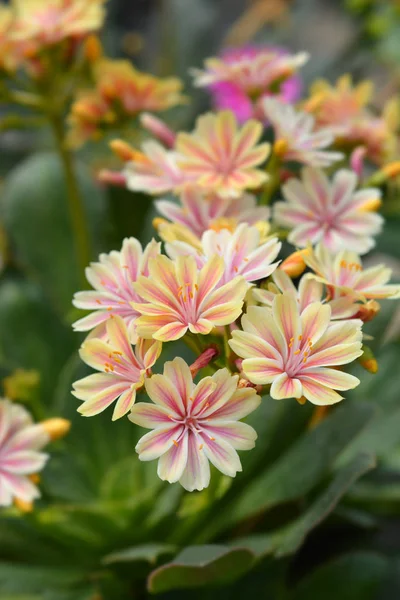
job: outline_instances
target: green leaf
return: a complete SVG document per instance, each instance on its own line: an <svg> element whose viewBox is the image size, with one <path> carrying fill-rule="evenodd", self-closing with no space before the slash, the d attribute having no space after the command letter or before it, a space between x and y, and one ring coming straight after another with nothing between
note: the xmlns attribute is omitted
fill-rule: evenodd
<svg viewBox="0 0 400 600"><path fill-rule="evenodd" d="M6 179L2 201L2 212L7 231L15 247L16 257L31 276L40 283L54 306L62 315L71 310L71 302L74 292L81 288L79 273L69 212L65 179L61 164L57 156L50 153L36 154L25 160L14 169ZM103 229L106 222L106 200L103 192L94 182L84 165L76 163L76 171L87 215L87 221L91 230L92 238L104 251L104 238Z"/></svg>
<svg viewBox="0 0 400 600"><path fill-rule="evenodd" d="M81 584L87 575L83 570L72 568L60 568L39 566L19 565L8 563L0 563L0 592L9 594L26 593L32 594L41 593L49 589L59 589L66 588Z"/></svg>
<svg viewBox="0 0 400 600"><path fill-rule="evenodd" d="M307 432L281 457L264 474L252 481L233 507L230 507L229 513L224 522L231 524L272 508L277 505L301 497L315 487L329 469L337 457L352 440L365 426L372 417L374 411L372 406L344 404L336 410L313 430Z"/></svg>
<svg viewBox="0 0 400 600"><path fill-rule="evenodd" d="M292 523L272 533L241 538L234 542L235 546L250 548L259 559L271 554L280 557L295 553L303 543L308 534L326 518L336 507L339 501L357 479L376 465L373 455L361 454L348 464L339 470L328 486L302 515Z"/></svg>
<svg viewBox="0 0 400 600"><path fill-rule="evenodd" d="M377 590L386 576L388 568L388 562L383 556L370 552L359 552L340 557L321 567L303 580L291 596L289 600L312 600L316 599L333 600L375 600Z"/></svg>
<svg viewBox="0 0 400 600"><path fill-rule="evenodd" d="M166 544L156 543L151 543L129 548L116 552L111 553L104 557L103 562L104 565L111 565L117 563L147 562L155 565L160 557L170 555L175 552L175 546Z"/></svg>
<svg viewBox="0 0 400 600"><path fill-rule="evenodd" d="M5 276L0 281L0 328L1 332L0 341L0 358L11 370L16 368L35 369L40 372L40 398L49 404L53 397L56 380L63 365L75 347L76 341L70 328L62 324L49 306L39 287L18 277Z"/></svg>
<svg viewBox="0 0 400 600"><path fill-rule="evenodd" d="M172 562L160 567L151 573L148 580L148 590L153 593L159 593L182 588L189 588L210 585L227 584L239 578L250 568L254 561L254 555L250 550L242 548L229 548L225 546L213 545L204 545L202 546L193 546L185 548Z"/></svg>

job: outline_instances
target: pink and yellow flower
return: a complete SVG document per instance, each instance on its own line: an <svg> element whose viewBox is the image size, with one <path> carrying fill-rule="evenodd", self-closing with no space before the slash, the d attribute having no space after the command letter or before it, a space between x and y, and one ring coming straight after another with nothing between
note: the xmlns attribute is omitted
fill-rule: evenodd
<svg viewBox="0 0 400 600"><path fill-rule="evenodd" d="M273 262L277 257L281 248L281 244L275 236L266 241L262 241L259 229L245 224L240 224L234 232L224 229L218 232L211 230L206 231L202 237L200 250L186 242L176 241L166 245L167 254L174 259L182 255L190 255L195 258L198 268L202 267L216 254L223 258L225 267L222 282L227 283L239 275L243 276L247 282L252 282L266 278L274 272L280 262Z"/></svg>
<svg viewBox="0 0 400 600"><path fill-rule="evenodd" d="M82 90L77 93L75 101L72 106L69 118L71 128L70 139L76 146L82 143L87 139L96 139L102 135L108 130L125 124L145 111L151 111L155 112L164 111L185 101L181 94L182 84L178 78L158 78L149 74L138 71L129 61L105 59L97 60L93 68L94 89Z"/></svg>
<svg viewBox="0 0 400 600"><path fill-rule="evenodd" d="M23 406L13 403L6 399L0 399L0 506L10 506L14 500L20 500L29 503L40 496L39 490L30 478L42 470L48 459L48 455L40 451L50 440L49 434L41 423L35 424L27 410Z"/></svg>
<svg viewBox="0 0 400 600"><path fill-rule="evenodd" d="M163 374L153 376L145 382L146 391L153 403L138 403L133 407L129 418L133 423L152 430L141 438L136 447L140 460L147 461L158 459L158 476L163 480L173 483L178 481L188 491L201 490L209 486L210 476L209 461L223 474L233 478L242 469L237 450L251 450L254 446L257 435L254 429L240 420L256 409L261 400L253 388L237 388L238 377L231 375L227 369L221 369L211 377L205 377L196 385L193 381L191 371L183 359L177 358L165 364Z"/></svg>
<svg viewBox="0 0 400 600"><path fill-rule="evenodd" d="M214 327L232 324L241 314L244 298L249 285L242 276L235 277L230 283L222 284L225 267L223 259L215 254L201 269L197 268L195 259L191 256L179 256L174 262L163 255L149 261L149 277L140 277L134 287L137 293L142 298L142 303L134 304L134 308L143 315L136 320L137 333L140 337L168 341L179 339L189 331L196 334L207 335Z"/></svg>
<svg viewBox="0 0 400 600"><path fill-rule="evenodd" d="M90 338L84 342L80 350L80 355L83 361L101 373L92 374L74 383L72 393L84 403L77 410L84 416L93 416L103 411L118 398L113 414L112 420L120 419L131 409L135 401L137 390L143 386L145 379L150 373L150 369L155 363L161 352L161 343L156 341L139 339L135 351L133 351L126 326L122 318L116 316L106 322L106 340Z"/></svg>
<svg viewBox="0 0 400 600"><path fill-rule="evenodd" d="M101 254L98 262L92 263L86 270L86 278L95 290L77 292L74 297L73 303L77 308L94 311L75 322L73 327L77 331L88 331L96 327L96 335L101 336L105 333L104 324L110 317L119 316L123 318L127 326L132 344L137 342L137 337L135 326L135 322L139 314L131 304L141 302L132 284L142 275L147 276L149 260L160 254L160 244L153 240L143 250L140 243L134 238L125 238L120 252L113 251L109 254Z"/></svg>
<svg viewBox="0 0 400 600"><path fill-rule="evenodd" d="M311 304L315 302L327 303L331 310L331 320L338 320L353 318L359 311L360 305L356 303L354 298L346 296L330 299L330 294L325 292L323 283L315 278L311 273L302 276L297 290L292 280L283 270L277 269L272 275L272 282L269 283L267 289L253 288L252 293L253 298L258 302L272 309L273 302L277 294L287 293L291 293L295 295L297 300L300 312L301 313Z"/></svg>
<svg viewBox="0 0 400 600"><path fill-rule="evenodd" d="M331 252L323 244L319 244L310 255L305 258L306 263L314 272L318 280L325 284L329 290L331 297L335 299L345 296L361 301L387 299L398 299L400 295L400 285L388 284L392 274L392 270L381 264L364 269L359 255L349 250L342 250L335 254Z"/></svg>
<svg viewBox="0 0 400 600"><path fill-rule="evenodd" d="M263 132L261 123L253 120L248 121L243 127L239 128L235 117L231 111L224 111L216 114L210 113L200 117L193 133L178 133L175 150L180 154L179 165L186 178L205 191L218 194L222 196L235 197L239 196L244 190L258 188L266 181L267 175L257 167L267 159L271 147L267 143L257 144Z"/></svg>
<svg viewBox="0 0 400 600"><path fill-rule="evenodd" d="M344 75L338 79L335 86L324 80L316 81L311 88L310 98L304 103L304 109L314 115L318 127L330 127L335 133L335 141L338 146L351 150L360 146L364 146L367 156L374 162L381 164L391 156L396 146L396 128L398 124L398 115L393 124L393 103L389 102L385 108L382 116L377 116L370 110L369 106L373 93L373 86L371 81L364 81L357 85L353 85L350 75Z"/></svg>
<svg viewBox="0 0 400 600"><path fill-rule="evenodd" d="M13 6L16 16L13 28L13 38L20 41L33 43L39 49L45 46L55 44L67 38L80 38L89 33L97 30L102 26L105 16L104 5L106 0L13 0Z"/></svg>
<svg viewBox="0 0 400 600"><path fill-rule="evenodd" d="M314 117L304 112L298 111L292 106L271 98L265 98L262 104L265 118L269 121L274 131L275 141L274 150L283 161L294 161L314 167L326 167L343 158L342 153L333 151L328 149L334 141L334 134L331 129L323 128L316 129Z"/></svg>
<svg viewBox="0 0 400 600"><path fill-rule="evenodd" d="M177 191L186 181L185 175L180 168L178 164L178 155L175 151L166 149L156 141L151 140L143 143L141 152L133 151L131 159L125 163L122 173L126 181L126 187L132 191L139 191L154 195L160 195L165 193Z"/></svg>
<svg viewBox="0 0 400 600"><path fill-rule="evenodd" d="M256 198L252 195L246 194L231 199L217 195L207 195L194 187L188 187L181 192L179 204L168 200L158 200L155 204L159 213L174 223L187 227L199 239L206 230L211 229L218 231L222 229L235 230L240 223L254 224L260 221L266 221L269 217L269 208L264 206L257 206Z"/></svg>
<svg viewBox="0 0 400 600"><path fill-rule="evenodd" d="M299 98L301 87L301 81L294 73L308 60L308 56L305 52L292 55L284 49L271 46L247 46L239 48L232 48L224 51L221 57L206 59L204 71L193 69L196 87L205 87L210 89L216 109L228 109L233 111L240 122L244 122L253 117L259 118L259 109L260 99L268 95L279 96L283 101L294 102Z"/></svg>
<svg viewBox="0 0 400 600"><path fill-rule="evenodd" d="M314 404L321 405L329 405L341 401L342 397L337 391L353 389L361 382L355 377L336 368L349 363L362 355L361 332L361 322L357 320L331 322L331 307L317 302L309 304L302 312L299 307L296 296L293 292L275 295L271 309L264 307L249 307L247 313L242 319L243 331L233 331L230 345L239 357L243 358L242 367L247 379L256 384L271 384L270 395L275 399L304 397Z"/></svg>
<svg viewBox="0 0 400 600"><path fill-rule="evenodd" d="M276 222L291 229L288 238L289 242L300 247L305 247L309 244L315 244L321 241L334 253L344 247L362 254L368 252L375 244L373 237L381 231L383 221L382 217L373 211L380 206L380 190L376 188L366 188L356 192L357 176L353 171L342 169L336 172L331 183L321 170L307 168L303 170L301 180L292 178L281 188L286 201L276 203L274 215Z"/></svg>

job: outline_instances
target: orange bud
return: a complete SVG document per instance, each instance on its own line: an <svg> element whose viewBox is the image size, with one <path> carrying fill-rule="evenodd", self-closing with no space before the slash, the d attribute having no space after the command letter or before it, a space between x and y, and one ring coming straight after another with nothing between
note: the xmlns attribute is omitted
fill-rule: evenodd
<svg viewBox="0 0 400 600"><path fill-rule="evenodd" d="M284 157L288 149L288 142L284 139L278 139L274 142L273 146L273 150L274 154L281 158Z"/></svg>
<svg viewBox="0 0 400 600"><path fill-rule="evenodd" d="M382 200L379 196L375 196L365 202L359 209L359 211L364 212L373 212L379 210L382 204Z"/></svg>
<svg viewBox="0 0 400 600"><path fill-rule="evenodd" d="M111 141L109 145L111 149L122 161L127 162L133 160L136 152L129 144L119 139Z"/></svg>
<svg viewBox="0 0 400 600"><path fill-rule="evenodd" d="M307 400L303 395L302 397L298 398L296 398L296 401L301 405L302 405L306 404Z"/></svg>
<svg viewBox="0 0 400 600"><path fill-rule="evenodd" d="M380 304L375 300L369 300L367 303L359 305L359 310L355 317L361 319L364 323L373 320L381 308Z"/></svg>
<svg viewBox="0 0 400 600"><path fill-rule="evenodd" d="M400 175L400 161L394 161L382 168L382 172L389 178L394 178Z"/></svg>
<svg viewBox="0 0 400 600"><path fill-rule="evenodd" d="M20 511L25 513L29 513L33 511L33 503L29 501L26 501L22 499L18 498L14 498L14 504Z"/></svg>
<svg viewBox="0 0 400 600"><path fill-rule="evenodd" d="M95 63L98 59L102 57L103 51L101 43L97 35L92 34L88 36L85 42L84 47L84 53L87 60L91 63Z"/></svg>
<svg viewBox="0 0 400 600"><path fill-rule="evenodd" d="M296 251L283 261L279 268L285 272L289 277L294 278L298 277L303 273L306 268L306 264L303 258L307 256L311 253L311 249L307 248L302 250Z"/></svg>
<svg viewBox="0 0 400 600"><path fill-rule="evenodd" d="M58 440L66 435L69 431L71 426L71 422L66 419L60 418L52 418L41 422L41 424L49 436L52 441Z"/></svg>
<svg viewBox="0 0 400 600"><path fill-rule="evenodd" d="M376 374L379 368L377 361L371 349L367 346L363 345L362 350L363 348L363 353L358 359L358 361L363 368L367 371L372 374Z"/></svg>

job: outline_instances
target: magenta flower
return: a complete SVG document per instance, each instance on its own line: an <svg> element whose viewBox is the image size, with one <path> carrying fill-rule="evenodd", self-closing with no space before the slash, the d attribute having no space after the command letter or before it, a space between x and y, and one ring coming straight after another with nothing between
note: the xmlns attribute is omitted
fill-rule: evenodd
<svg viewBox="0 0 400 600"><path fill-rule="evenodd" d="M96 327L96 337L102 337L105 332L104 324L112 316L118 315L123 318L128 328L132 344L136 342L135 321L139 314L133 307L131 303L140 301L132 285L140 275L147 275L149 259L156 256L160 253L160 244L153 240L143 250L140 243L134 238L126 238L123 243L121 252L113 251L109 254L100 254L99 262L93 263L86 270L86 278L95 290L77 292L74 297L73 305L81 309L95 311L75 322L73 326L76 331L87 331Z"/></svg>
<svg viewBox="0 0 400 600"><path fill-rule="evenodd" d="M256 198L248 193L232 199L216 195L208 196L196 188L192 187L184 190L180 197L180 204L166 200L156 200L156 207L159 213L171 221L184 226L191 230L199 239L205 231L209 229L219 230L225 228L233 231L239 223L253 224L259 221L266 221L269 216L269 207L257 206Z"/></svg>
<svg viewBox="0 0 400 600"><path fill-rule="evenodd" d="M245 279L240 276L223 285L224 263L219 256L214 255L201 269L197 268L195 259L191 256L178 256L175 262L162 255L149 262L149 277L140 277L134 287L143 302L133 305L141 314L136 323L138 334L144 338L153 338L162 341L171 341L181 338L188 330L194 334L207 335L215 326L230 325L240 316L248 285Z"/></svg>
<svg viewBox="0 0 400 600"><path fill-rule="evenodd" d="M371 211L371 206L375 207L379 205L381 193L378 188L365 188L356 192L357 176L353 171L342 169L336 172L331 183L321 170L307 168L303 170L301 180L291 179L282 188L286 202L276 202L274 215L277 222L281 225L292 228L287 241L297 246L302 247L322 241L331 251L336 252L344 247L361 254L368 252L375 244L373 237L381 230L383 220L381 216Z"/></svg>
<svg viewBox="0 0 400 600"><path fill-rule="evenodd" d="M10 506L15 499L30 503L41 494L29 477L42 470L49 456L39 451L51 440L42 424L34 424L32 418L25 408L6 399L0 399L0 506Z"/></svg>
<svg viewBox="0 0 400 600"><path fill-rule="evenodd" d="M342 250L336 254L329 251L323 244L319 244L311 254L305 258L307 265L314 271L318 280L327 286L333 299L349 298L353 300L361 300L398 299L400 294L400 284L388 284L393 271L381 264L364 269L360 258L356 253L349 250Z"/></svg>
<svg viewBox="0 0 400 600"><path fill-rule="evenodd" d="M254 446L257 435L254 429L240 420L256 409L260 403L261 399L252 388L237 389L238 377L231 375L227 369L221 369L211 377L205 377L196 385L193 381L191 371L183 359L177 357L171 362L165 363L163 375L153 375L145 384L147 393L154 404L146 403L137 403L132 409L129 419L134 423L153 430L141 438L136 447L140 460L147 461L158 459L158 477L171 483L179 481L187 491L202 490L208 486L210 478L209 460L222 474L233 477L242 469L239 457L236 450L251 450Z"/></svg>
<svg viewBox="0 0 400 600"><path fill-rule="evenodd" d="M294 161L314 167L326 167L343 158L343 153L335 152L327 149L334 141L336 133L328 128L315 129L315 120L309 113L298 111L292 106L272 98L265 98L262 103L263 114L273 128L275 139L274 149L284 161Z"/></svg>
<svg viewBox="0 0 400 600"><path fill-rule="evenodd" d="M220 231L208 230L202 236L200 251L188 243L177 241L167 244L166 249L169 256L174 259L180 255L193 255L199 268L215 255L223 257L225 267L222 282L227 283L239 275L243 276L249 283L268 277L277 267L280 262L272 262L277 258L281 245L277 238L273 237L265 241L261 240L260 232L256 227L241 223L233 233L226 229Z"/></svg>
<svg viewBox="0 0 400 600"><path fill-rule="evenodd" d="M339 402L343 397L335 390L350 390L360 383L357 378L336 368L353 361L362 354L362 340L361 324L358 320L331 322L331 310L329 306L316 302L309 304L301 313L295 293L287 292L275 296L271 309L264 307L249 307L247 313L242 319L243 331L233 331L230 345L239 357L243 358L242 367L245 374L250 381L256 384L271 384L270 395L275 399L304 397L314 404L327 405Z"/></svg>
<svg viewBox="0 0 400 600"><path fill-rule="evenodd" d="M206 87L210 90L216 108L222 110L228 109L233 111L241 124L253 117L260 118L260 100L267 96L278 96L283 102L294 102L300 97L301 89L301 80L295 73L308 59L308 55L304 53L292 55L284 49L271 46L246 46L241 48L228 49L218 58L208 59L205 63L206 70L202 71L194 69L195 83L198 87Z"/></svg>
<svg viewBox="0 0 400 600"><path fill-rule="evenodd" d="M106 341L99 339L89 339L84 342L80 350L80 355L83 361L101 373L90 375L74 383L72 393L84 403L77 410L84 416L93 416L103 411L118 398L113 414L112 420L118 419L128 413L135 401L137 390L143 386L145 378L150 374L150 369L155 363L161 352L162 346L160 342L139 339L135 351L133 351L125 322L121 317L115 316L106 322Z"/></svg>
<svg viewBox="0 0 400 600"><path fill-rule="evenodd" d="M315 302L320 302L327 303L331 310L331 320L338 320L353 318L358 312L360 306L353 297L343 296L328 300L330 293L326 292L323 283L315 278L311 273L306 274L301 277L298 288L296 288L291 278L281 269L277 269L272 275L273 282L269 284L267 289L257 288L252 288L252 297L258 302L271 308L276 295L288 292L295 294L298 302L300 314L311 304Z"/></svg>

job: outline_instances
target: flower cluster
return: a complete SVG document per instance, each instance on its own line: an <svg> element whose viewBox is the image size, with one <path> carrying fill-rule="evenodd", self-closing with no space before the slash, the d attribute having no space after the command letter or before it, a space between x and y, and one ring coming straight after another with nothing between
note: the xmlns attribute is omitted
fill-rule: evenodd
<svg viewBox="0 0 400 600"><path fill-rule="evenodd" d="M99 58L93 66L93 75L94 84L93 88L79 92L70 112L71 137L77 145L88 139L96 139L111 127L120 126L145 111L160 112L179 104L184 101L181 91L182 85L179 79L171 77L162 79L139 71L128 61Z"/></svg>
<svg viewBox="0 0 400 600"><path fill-rule="evenodd" d="M305 54L293 55L272 49L246 49L207 61L205 71L196 71L196 85L210 87L218 108L230 108L200 115L192 132L175 132L152 114L141 114L141 124L153 135L138 150L121 140L112 142L113 151L125 162L121 173L104 173L103 179L156 197L155 206L160 216L153 221L162 243L152 240L144 249L134 238L124 240L121 251L102 255L85 272L93 290L76 293L74 306L91 311L75 323L75 330L91 331L81 347L81 359L97 371L74 384L74 395L83 402L78 410L85 416L97 415L115 401L113 420L129 413L130 422L151 430L140 439L136 447L140 461L158 460L158 476L165 481L178 482L188 491L205 489L210 479L210 462L223 474L232 477L242 469L237 451L252 449L257 436L253 427L240 421L257 408L262 394L277 400L290 398L320 406L333 405L343 399L343 393L359 385L359 379L349 372L352 363L364 355L364 325L376 316L380 300L400 298L400 286L389 283L391 271L383 265L363 267L360 257L372 249L385 221L378 213L382 204L381 182L400 170L395 162L368 180L354 166L354 156L338 150L338 123L323 117L322 102L295 106L296 95L286 93L296 70L305 60ZM179 339L197 356L191 365L180 357L163 363L162 345L172 344ZM358 88L350 117L365 118L364 87ZM127 99L125 86L114 85L112 77L106 86L109 96L123 105ZM282 255L282 239L295 246L291 255ZM159 106L146 105L146 110L158 110Z"/></svg>

